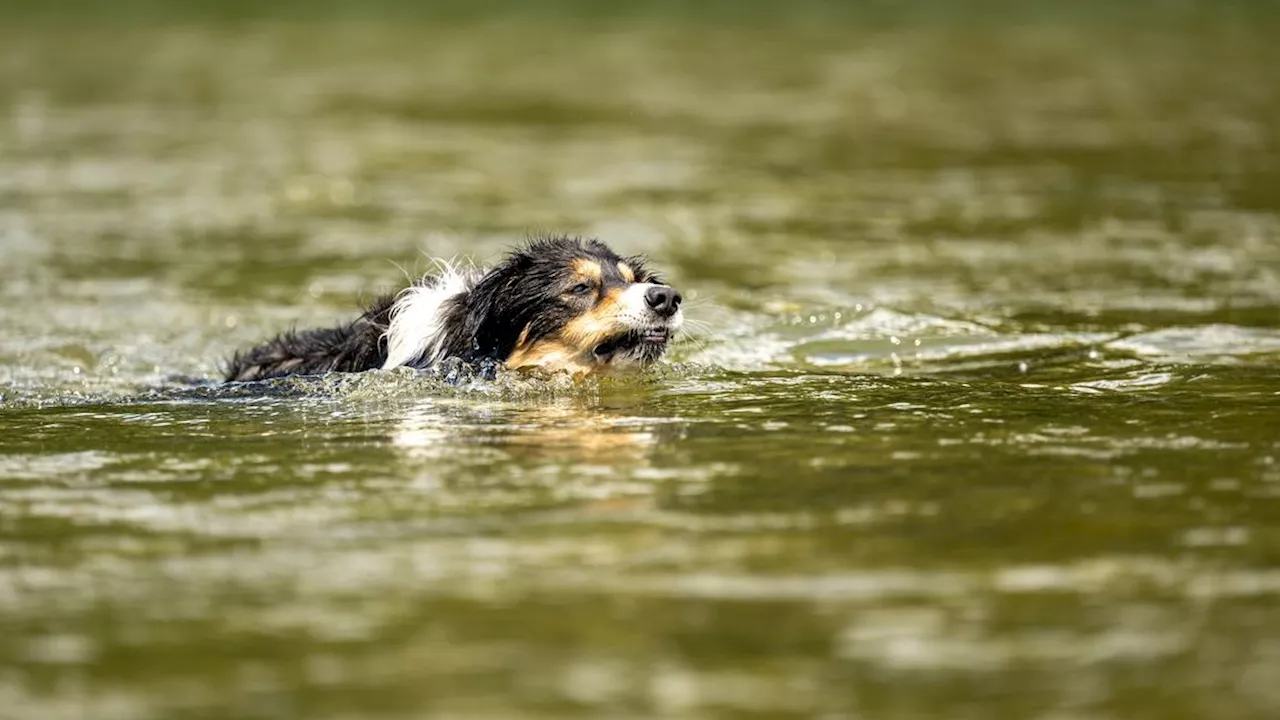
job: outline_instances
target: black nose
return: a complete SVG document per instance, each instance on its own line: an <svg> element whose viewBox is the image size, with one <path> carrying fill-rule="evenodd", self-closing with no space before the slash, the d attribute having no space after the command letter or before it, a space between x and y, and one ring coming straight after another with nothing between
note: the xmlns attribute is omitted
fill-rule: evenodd
<svg viewBox="0 0 1280 720"><path fill-rule="evenodd" d="M658 314L664 317L669 317L677 311L682 298L676 291L669 287L661 286L655 286L646 291L645 297L647 304Z"/></svg>

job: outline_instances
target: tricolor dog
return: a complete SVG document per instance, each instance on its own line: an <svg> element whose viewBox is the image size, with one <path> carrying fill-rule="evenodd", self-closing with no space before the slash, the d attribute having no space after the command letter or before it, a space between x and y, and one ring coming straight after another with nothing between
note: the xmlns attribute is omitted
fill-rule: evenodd
<svg viewBox="0 0 1280 720"><path fill-rule="evenodd" d="M621 257L600 241L558 237L532 241L508 254L500 263L490 269L458 269L445 265L440 273L426 276L397 294L379 298L356 319L338 327L286 332L259 346L236 354L229 363L227 381L247 381L295 375L359 371L400 367L429 368L446 359L455 357L469 364L566 371L578 376L626 371L649 365L662 356L670 340L683 326L682 297L637 257Z"/></svg>

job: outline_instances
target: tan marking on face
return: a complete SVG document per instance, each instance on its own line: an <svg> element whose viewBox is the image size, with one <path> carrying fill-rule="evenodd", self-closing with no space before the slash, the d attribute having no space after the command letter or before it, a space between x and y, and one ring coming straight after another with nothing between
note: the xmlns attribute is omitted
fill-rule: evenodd
<svg viewBox="0 0 1280 720"><path fill-rule="evenodd" d="M556 336L528 342L528 326L523 330L514 350L505 362L507 368L512 369L537 367L550 371L566 370L578 377L607 369L607 365L593 354L594 348L624 329L619 322L622 288L610 288L596 304L572 320Z"/></svg>
<svg viewBox="0 0 1280 720"><path fill-rule="evenodd" d="M601 265L596 261L584 258L578 258L572 261L572 268L576 273L584 278L598 283L603 279L603 273Z"/></svg>
<svg viewBox="0 0 1280 720"><path fill-rule="evenodd" d="M531 325L527 324L522 330L511 353L506 362L507 367L519 367L527 363L530 358L541 353L545 351L539 347L540 343L536 342L532 343L528 343L528 336Z"/></svg>
<svg viewBox="0 0 1280 720"><path fill-rule="evenodd" d="M566 344L555 337L534 342L526 346L519 347L510 355L505 364L508 369L539 368L552 372L567 371L576 376L584 376L597 370L597 364L593 362L590 353L584 354L574 347Z"/></svg>
<svg viewBox="0 0 1280 720"><path fill-rule="evenodd" d="M625 281L629 283L633 283L637 280L635 274L632 268L626 263L621 261L617 263L617 268Z"/></svg>
<svg viewBox="0 0 1280 720"><path fill-rule="evenodd" d="M568 323L559 335L562 341L569 346L576 348L581 352L590 353L595 346L613 336L623 329L618 319L620 314L622 289L615 287L605 291L603 297L592 307Z"/></svg>
<svg viewBox="0 0 1280 720"><path fill-rule="evenodd" d="M526 345L531 324L526 324L522 330L516 342L515 351L518 351Z"/></svg>

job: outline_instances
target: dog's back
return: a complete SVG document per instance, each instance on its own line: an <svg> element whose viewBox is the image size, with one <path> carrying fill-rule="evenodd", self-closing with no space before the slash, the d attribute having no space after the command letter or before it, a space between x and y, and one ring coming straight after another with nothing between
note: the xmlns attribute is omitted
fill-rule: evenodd
<svg viewBox="0 0 1280 720"><path fill-rule="evenodd" d="M386 359L386 343L382 340L390 321L389 317L394 298L389 296L377 300L359 319L338 327L286 332L263 344L237 354L230 360L226 375L227 381L249 381L293 375L319 374L333 371L348 372L364 371L381 367Z"/></svg>

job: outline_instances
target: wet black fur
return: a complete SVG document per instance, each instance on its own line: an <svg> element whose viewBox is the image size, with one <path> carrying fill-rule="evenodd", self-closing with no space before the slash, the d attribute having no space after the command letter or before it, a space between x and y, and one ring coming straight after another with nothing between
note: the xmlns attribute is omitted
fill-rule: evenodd
<svg viewBox="0 0 1280 720"><path fill-rule="evenodd" d="M381 336L386 332L394 296L384 296L375 301L359 319L338 327L286 332L261 345L233 355L226 369L226 381L247 381L292 375L312 375L335 371L349 372L379 368L386 360L385 342Z"/></svg>
<svg viewBox="0 0 1280 720"><path fill-rule="evenodd" d="M619 256L600 241L558 237L535 240L513 251L466 292L443 305L445 358L456 357L471 365L502 363L510 356L528 326L527 342L551 336L594 303L594 297L576 297L569 292L575 283L572 261L582 258L596 260L604 270L604 288L627 284L615 266L624 261L634 270L637 282L663 282L645 268L642 258ZM380 368L387 360L386 338L394 296L384 296L375 301L360 317L339 327L286 332L259 346L234 355L227 366L226 381L248 381L292 375L310 375L331 372L354 372ZM422 357L409 364L422 368ZM419 282L433 283L433 277Z"/></svg>

